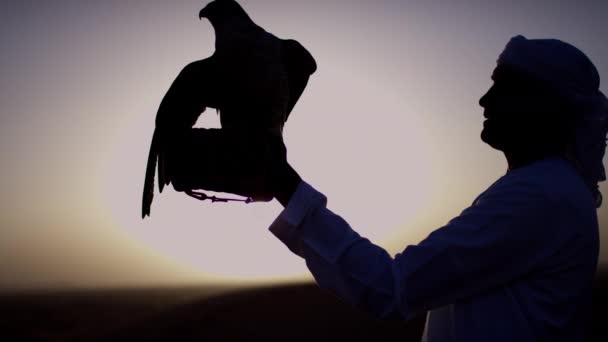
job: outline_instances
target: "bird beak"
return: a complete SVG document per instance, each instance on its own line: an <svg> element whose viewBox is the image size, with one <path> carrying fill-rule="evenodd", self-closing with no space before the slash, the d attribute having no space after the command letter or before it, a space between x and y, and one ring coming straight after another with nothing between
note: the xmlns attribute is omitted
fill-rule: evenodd
<svg viewBox="0 0 608 342"><path fill-rule="evenodd" d="M202 9L201 9L199 13L199 20L202 20L202 18L207 18L207 7L206 7Z"/></svg>

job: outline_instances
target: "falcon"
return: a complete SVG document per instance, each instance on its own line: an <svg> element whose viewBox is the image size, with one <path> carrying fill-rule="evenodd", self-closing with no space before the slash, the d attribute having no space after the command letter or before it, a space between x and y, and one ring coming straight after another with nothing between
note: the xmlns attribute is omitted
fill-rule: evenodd
<svg viewBox="0 0 608 342"><path fill-rule="evenodd" d="M208 108L217 109L222 129L237 132L261 131L281 136L284 125L306 86L310 76L316 71L317 65L311 54L296 40L278 38L253 22L243 8L235 0L215 0L206 5L199 13L199 19L207 18L215 30L215 51L210 57L189 64L178 74L160 103L149 153L145 176L142 205L142 218L149 216L154 193L154 179L157 167L159 192L172 182L170 152L181 137L189 134L201 113Z"/></svg>

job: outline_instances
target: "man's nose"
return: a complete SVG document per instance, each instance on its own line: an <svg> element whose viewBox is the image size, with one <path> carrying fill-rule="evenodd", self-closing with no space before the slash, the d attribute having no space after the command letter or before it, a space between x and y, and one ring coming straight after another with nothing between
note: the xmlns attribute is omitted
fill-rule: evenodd
<svg viewBox="0 0 608 342"><path fill-rule="evenodd" d="M484 108L485 108L488 106L490 99L491 94L494 92L494 85L492 85L487 91L479 100L479 105Z"/></svg>
<svg viewBox="0 0 608 342"><path fill-rule="evenodd" d="M488 98L489 91L488 90L479 100L479 105L484 108L487 106Z"/></svg>

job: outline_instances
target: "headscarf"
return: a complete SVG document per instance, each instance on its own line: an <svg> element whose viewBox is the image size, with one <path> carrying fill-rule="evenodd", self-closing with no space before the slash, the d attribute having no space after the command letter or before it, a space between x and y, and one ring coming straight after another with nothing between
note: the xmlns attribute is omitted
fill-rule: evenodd
<svg viewBox="0 0 608 342"><path fill-rule="evenodd" d="M570 144L571 154L570 159L576 167L595 197L597 207L601 206L602 198L598 184L606 179L605 169L602 162L606 147L606 137L608 130L608 98L599 90L600 82L599 73L588 57L581 51L572 45L556 39L528 39L520 35L512 38L508 43L496 63L512 66L547 85L560 99L565 100L574 111L576 125L574 139Z"/></svg>

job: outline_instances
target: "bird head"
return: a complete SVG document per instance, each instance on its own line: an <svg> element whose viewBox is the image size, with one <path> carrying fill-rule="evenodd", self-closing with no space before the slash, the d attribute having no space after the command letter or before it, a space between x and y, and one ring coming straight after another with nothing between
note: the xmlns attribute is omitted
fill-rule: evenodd
<svg viewBox="0 0 608 342"><path fill-rule="evenodd" d="M199 19L206 18L209 20L214 27L219 24L235 20L235 19L240 20L252 21L242 7L234 0L214 0L207 4L199 13Z"/></svg>

